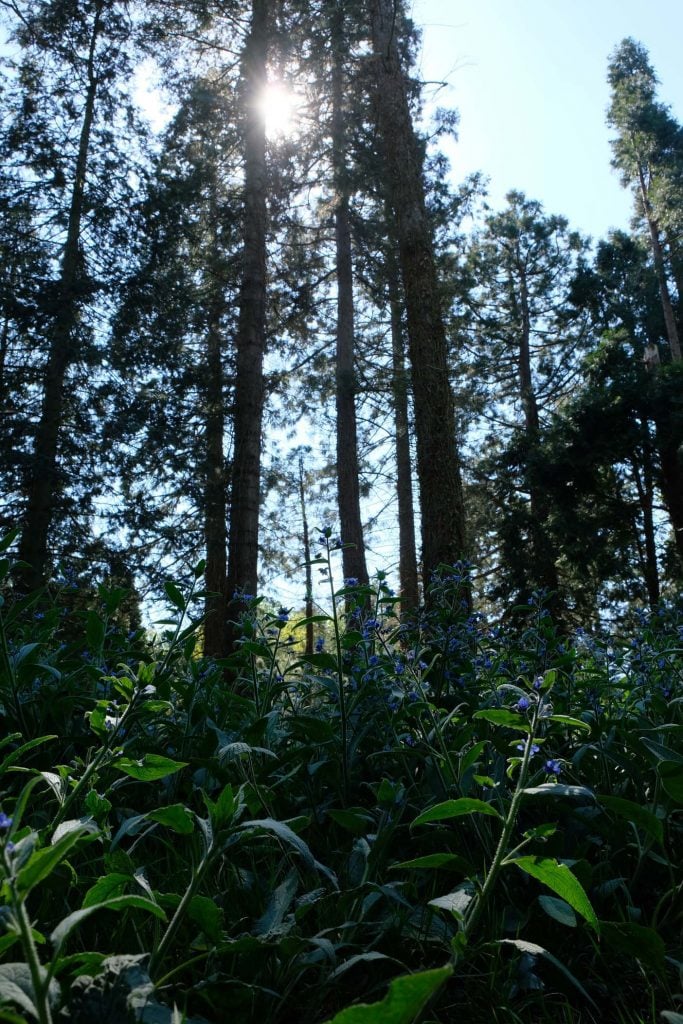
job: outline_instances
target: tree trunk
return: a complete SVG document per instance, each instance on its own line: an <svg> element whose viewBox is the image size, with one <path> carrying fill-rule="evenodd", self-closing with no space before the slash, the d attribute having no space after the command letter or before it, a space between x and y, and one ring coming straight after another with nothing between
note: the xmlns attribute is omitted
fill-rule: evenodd
<svg viewBox="0 0 683 1024"><path fill-rule="evenodd" d="M242 603L237 595L243 593L256 594L258 562L262 425L265 396L263 369L265 349L266 275L266 147L265 120L256 103L267 82L268 20L267 0L252 0L252 22L244 53L245 106L246 141L244 194L245 198L243 267L236 349L234 416L234 446L229 524L229 546L227 590L232 620L240 613ZM228 629L227 646L232 647L235 631Z"/></svg>
<svg viewBox="0 0 683 1024"><path fill-rule="evenodd" d="M48 555L48 540L59 486L58 461L59 437L62 427L65 382L68 369L75 359L73 333L77 319L81 229L91 133L94 119L97 84L95 69L95 52L100 32L103 2L96 4L87 60L88 86L86 96L69 211L66 239L62 259L57 291L58 303L43 383L43 395L40 420L37 427L30 476L29 495L18 557L32 568L24 572L24 581L28 587L39 586L45 579Z"/></svg>
<svg viewBox="0 0 683 1024"><path fill-rule="evenodd" d="M659 287L661 301L668 339L673 361L677 362L682 360L680 341L667 281L664 257L658 226L649 200L647 187L643 170L639 163L638 168L639 182L642 203L649 230L654 264Z"/></svg>
<svg viewBox="0 0 683 1024"><path fill-rule="evenodd" d="M368 581L360 506L360 492L355 395L356 385L354 358L354 306L352 254L347 177L345 164L346 138L344 119L344 104L342 50L344 40L342 7L338 4L333 14L332 29L333 62L332 75L332 137L333 177L335 192L335 232L337 299L336 348L336 439L338 503L341 539L344 545L342 553L344 579L354 578L365 585Z"/></svg>
<svg viewBox="0 0 683 1024"><path fill-rule="evenodd" d="M530 343L531 335L528 284L524 268L520 260L517 267L519 274L519 311L521 315L521 328L519 334L518 365L521 401L524 414L526 441L526 460L525 473L529 494L531 518L531 535L534 566L531 574L537 583L555 594L551 604L555 611L558 607L558 593L559 583L552 544L548 532L549 504L546 489L539 477L537 462L540 439L540 425L537 401L533 384ZM511 284L512 293L514 296L514 284Z"/></svg>
<svg viewBox="0 0 683 1024"><path fill-rule="evenodd" d="M303 531L303 538L305 573L305 618L310 620L313 615L313 598L312 559L309 529L306 507L306 499L304 473L303 456L299 456L299 492ZM314 625L312 621L306 622L306 631L305 652L307 656L314 653Z"/></svg>
<svg viewBox="0 0 683 1024"><path fill-rule="evenodd" d="M419 605L419 590L412 481L412 467L409 430L408 383L405 367L402 310L398 272L391 239L389 241L390 252L387 263L391 317L392 357L392 383L395 423L395 453L397 477L396 482L398 510L399 545L399 567L401 610L403 614L416 611Z"/></svg>
<svg viewBox="0 0 683 1024"><path fill-rule="evenodd" d="M641 425L643 440L643 459L642 474L635 457L632 462L633 474L642 515L643 527L643 575L648 597L648 605L653 609L658 606L660 598L660 590L654 522L654 489L652 464L651 441L647 422L643 421Z"/></svg>
<svg viewBox="0 0 683 1024"><path fill-rule="evenodd" d="M410 362L412 374L418 474L420 493L423 580L426 585L439 564L451 564L464 556L466 544L464 507L458 450L456 446L454 404L449 378L447 345L430 226L425 203L422 160L414 130L395 35L394 5L392 0L371 0L374 84L374 94L380 138L386 170L386 189L395 219L400 262L406 305Z"/></svg>
<svg viewBox="0 0 683 1024"><path fill-rule="evenodd" d="M212 197L209 228L212 250L209 262L210 288L207 334L206 360L205 421L206 453L204 518L206 555L205 579L206 591L203 653L205 657L220 657L224 654L227 605L226 598L227 504L224 446L225 417L224 413L222 339L221 321L224 303L220 280L215 268L218 242L215 197Z"/></svg>

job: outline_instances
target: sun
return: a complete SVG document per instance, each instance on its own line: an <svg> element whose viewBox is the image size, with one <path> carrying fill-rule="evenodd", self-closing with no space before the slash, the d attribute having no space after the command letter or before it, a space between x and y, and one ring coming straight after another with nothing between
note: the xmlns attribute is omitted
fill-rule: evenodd
<svg viewBox="0 0 683 1024"><path fill-rule="evenodd" d="M266 136L270 139L282 138L293 134L296 129L299 113L300 99L286 85L279 81L273 79L264 89L258 102L258 106L265 121Z"/></svg>

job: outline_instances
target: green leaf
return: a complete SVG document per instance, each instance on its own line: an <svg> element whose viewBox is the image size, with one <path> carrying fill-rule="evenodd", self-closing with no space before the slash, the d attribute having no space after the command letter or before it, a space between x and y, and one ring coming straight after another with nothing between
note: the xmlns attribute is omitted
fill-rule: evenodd
<svg viewBox="0 0 683 1024"><path fill-rule="evenodd" d="M315 868L316 863L308 845L287 825L270 817L265 819L253 820L245 822L242 827L244 831L252 829L257 829L272 833L280 839L295 848L309 868Z"/></svg>
<svg viewBox="0 0 683 1024"><path fill-rule="evenodd" d="M477 813L495 817L502 820L502 816L490 803L474 798L460 798L452 800L448 800L432 807L420 814L411 824L411 828L421 824L437 821L447 820L466 815Z"/></svg>
<svg viewBox="0 0 683 1024"><path fill-rule="evenodd" d="M552 918L562 924L569 927L576 927L577 921L575 913L569 904L563 900L558 898L545 895L538 896L538 901L543 910Z"/></svg>
<svg viewBox="0 0 683 1024"><path fill-rule="evenodd" d="M475 719L481 719L489 722L495 725L502 726L523 732L528 733L530 728L528 723L519 715L505 709L485 709L475 713L472 717Z"/></svg>
<svg viewBox="0 0 683 1024"><path fill-rule="evenodd" d="M428 1001L442 986L452 974L452 968L448 966L399 977L391 982L388 993L381 1002L370 1004L360 1004L344 1009L325 1024L411 1024Z"/></svg>
<svg viewBox="0 0 683 1024"><path fill-rule="evenodd" d="M409 870L417 870L448 869L462 871L466 873L470 871L471 867L465 859L457 854L442 853L426 855L389 866L389 870L396 870L400 869Z"/></svg>
<svg viewBox="0 0 683 1024"><path fill-rule="evenodd" d="M470 885L469 889L462 887L452 892L440 897L435 898L429 901L429 905L436 908L446 910L453 914L457 919L462 919L467 908L474 898L474 894Z"/></svg>
<svg viewBox="0 0 683 1024"><path fill-rule="evenodd" d="M236 808L236 803L232 785L226 784L212 808L210 813L213 826L217 831L231 822L234 816Z"/></svg>
<svg viewBox="0 0 683 1024"><path fill-rule="evenodd" d="M292 627L293 630L305 627L309 624L314 624L324 622L332 622L334 621L329 615L319 614L306 617L296 621Z"/></svg>
<svg viewBox="0 0 683 1024"><path fill-rule="evenodd" d="M78 819L70 819L61 823L55 830L51 839L50 843L53 847L65 836L73 832L84 832L94 834L99 834L100 830L96 822L89 816Z"/></svg>
<svg viewBox="0 0 683 1024"><path fill-rule="evenodd" d="M222 935L222 924L223 912L211 898L195 894L191 899L188 910L188 915L201 929L212 942L219 942Z"/></svg>
<svg viewBox="0 0 683 1024"><path fill-rule="evenodd" d="M7 963L0 966L0 1001L7 1001L15 1005L35 1019L38 1015L35 1004L35 994L30 969L26 963ZM48 987L48 1002L54 1009L61 995L60 986L53 978ZM46 977L46 969L40 966L40 974L43 985Z"/></svg>
<svg viewBox="0 0 683 1024"><path fill-rule="evenodd" d="M169 827L179 834L191 834L194 830L194 818L191 812L182 804L173 804L148 813L149 819L160 823Z"/></svg>
<svg viewBox="0 0 683 1024"><path fill-rule="evenodd" d="M37 737L24 743L10 753L0 764L0 776L11 766L16 764L23 754L32 749L43 745L57 738L56 734L44 735L46 736ZM12 742L21 736L20 732L9 737L6 742Z"/></svg>
<svg viewBox="0 0 683 1024"><path fill-rule="evenodd" d="M522 789L522 793L526 795L547 796L556 798L559 797L565 797L577 799L583 798L593 801L596 799L592 790L586 787L556 783L543 783L539 786Z"/></svg>
<svg viewBox="0 0 683 1024"><path fill-rule="evenodd" d="M657 769L662 782L662 786L668 796L672 798L676 803L683 804L683 765L677 761L669 760L660 762Z"/></svg>
<svg viewBox="0 0 683 1024"><path fill-rule="evenodd" d="M118 911L129 907L146 910L161 920L166 921L166 914L160 906L146 897L135 895L123 895L112 898L100 903L90 905L70 914L60 922L50 935L50 939L57 954L69 934L85 919L95 912L104 909Z"/></svg>
<svg viewBox="0 0 683 1024"><path fill-rule="evenodd" d="M502 939L497 942L502 945L511 945L516 947L522 952L535 956L542 956L557 968L577 989L590 1004L597 1009L596 1004L588 993L578 980L560 960L544 948L534 943L518 939Z"/></svg>
<svg viewBox="0 0 683 1024"><path fill-rule="evenodd" d="M19 871L17 879L17 888L20 895L26 895L38 884L52 873L54 869L68 854L77 843L86 837L86 828L82 827L72 830L50 847L33 852L24 867ZM87 834L87 841L97 837L93 834Z"/></svg>
<svg viewBox="0 0 683 1024"><path fill-rule="evenodd" d="M101 877L87 890L82 903L83 909L102 904L111 899L123 895L126 887L133 880L130 875L114 872L105 876Z"/></svg>
<svg viewBox="0 0 683 1024"><path fill-rule="evenodd" d="M86 636L88 647L93 651L100 651L105 638L106 626L98 614L93 609L87 612L86 632Z"/></svg>
<svg viewBox="0 0 683 1024"><path fill-rule="evenodd" d="M350 809L332 809L327 812L330 818L342 827L353 834L358 836L365 835L373 827L374 819L366 812L361 809Z"/></svg>
<svg viewBox="0 0 683 1024"><path fill-rule="evenodd" d="M667 1024L683 1024L683 1014L672 1011L661 1011L661 1016Z"/></svg>
<svg viewBox="0 0 683 1024"><path fill-rule="evenodd" d="M644 736L640 736L640 741L654 756L655 760L659 762L675 762L683 766L683 756L664 744L654 741Z"/></svg>
<svg viewBox="0 0 683 1024"><path fill-rule="evenodd" d="M171 602L179 611L184 612L186 608L186 603L180 590L173 582L169 581L164 583L164 588L167 596Z"/></svg>
<svg viewBox="0 0 683 1024"><path fill-rule="evenodd" d="M598 796L598 803L614 814L631 822L648 834L662 846L664 842L664 833L663 824L656 816L641 805L623 798L610 796Z"/></svg>
<svg viewBox="0 0 683 1024"><path fill-rule="evenodd" d="M558 714L552 714L546 721L558 722L568 727L585 731L590 733L591 726L587 723L579 719L569 716Z"/></svg>
<svg viewBox="0 0 683 1024"><path fill-rule="evenodd" d="M155 754L145 754L141 760L135 760L124 757L118 759L115 763L115 767L134 779L147 782L154 781L175 773L187 765L187 762L178 762L164 756Z"/></svg>
<svg viewBox="0 0 683 1024"><path fill-rule="evenodd" d="M653 929L631 922L603 922L601 924L601 936L606 943L619 951L636 959L656 970L664 968L666 949L663 939Z"/></svg>
<svg viewBox="0 0 683 1024"><path fill-rule="evenodd" d="M580 914L595 931L599 934L600 926L596 915L585 891L578 880L565 864L560 863L554 859L529 856L504 861L508 864L515 864L523 871L543 883L569 904L576 912Z"/></svg>

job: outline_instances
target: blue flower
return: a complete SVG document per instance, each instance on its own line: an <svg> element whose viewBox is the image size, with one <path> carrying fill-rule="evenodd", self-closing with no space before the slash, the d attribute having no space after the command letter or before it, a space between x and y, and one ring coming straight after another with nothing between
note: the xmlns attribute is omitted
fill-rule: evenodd
<svg viewBox="0 0 683 1024"><path fill-rule="evenodd" d="M526 696L522 696L519 700L515 706L516 710L520 712L526 711L530 706L530 700Z"/></svg>
<svg viewBox="0 0 683 1024"><path fill-rule="evenodd" d="M0 831L6 831L11 827L13 819L7 816L4 812L0 812Z"/></svg>
<svg viewBox="0 0 683 1024"><path fill-rule="evenodd" d="M557 776L559 775L562 769L559 761L555 759L550 759L545 762L544 771L549 775L553 774Z"/></svg>
<svg viewBox="0 0 683 1024"><path fill-rule="evenodd" d="M358 578L353 577L349 577L344 580L344 586L349 588L358 586L359 582Z"/></svg>
<svg viewBox="0 0 683 1024"><path fill-rule="evenodd" d="M315 645L315 651L320 654L324 648L325 640L323 636L319 636L316 640Z"/></svg>
<svg viewBox="0 0 683 1024"><path fill-rule="evenodd" d="M278 627L282 628L286 625L289 620L289 609L280 606L276 620Z"/></svg>
<svg viewBox="0 0 683 1024"><path fill-rule="evenodd" d="M530 754L532 756L539 752L540 748L538 744L532 744ZM525 742L521 742L516 745L517 750L523 753L525 749Z"/></svg>

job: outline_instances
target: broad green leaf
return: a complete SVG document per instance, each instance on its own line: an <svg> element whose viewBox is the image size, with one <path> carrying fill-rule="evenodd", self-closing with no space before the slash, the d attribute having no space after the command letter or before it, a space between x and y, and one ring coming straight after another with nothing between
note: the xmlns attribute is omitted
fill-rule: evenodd
<svg viewBox="0 0 683 1024"><path fill-rule="evenodd" d="M361 1004L344 1009L325 1024L411 1024L427 1002L442 986L452 974L452 967L446 966L441 968L398 977L391 982L387 995L379 1002L371 1004Z"/></svg>
<svg viewBox="0 0 683 1024"><path fill-rule="evenodd" d="M546 720L563 724L568 727L590 732L591 726L587 723L579 719L569 716L558 714L553 714Z"/></svg>
<svg viewBox="0 0 683 1024"><path fill-rule="evenodd" d="M70 819L61 823L55 830L50 842L52 846L56 845L63 837L73 832L83 832L97 834L101 831L96 822L89 816L78 819Z"/></svg>
<svg viewBox="0 0 683 1024"><path fill-rule="evenodd" d="M502 726L523 732L528 733L530 728L528 723L519 715L505 709L485 709L475 713L472 717L475 719L481 719L489 722L492 724Z"/></svg>
<svg viewBox="0 0 683 1024"><path fill-rule="evenodd" d="M178 587L171 581L164 582L164 587L166 594L170 601L176 608L182 612L185 612L186 604L182 594Z"/></svg>
<svg viewBox="0 0 683 1024"><path fill-rule="evenodd" d="M93 651L99 651L104 641L106 629L105 624L95 610L91 610L87 613L86 636L88 647Z"/></svg>
<svg viewBox="0 0 683 1024"><path fill-rule="evenodd" d="M50 939L56 952L57 953L72 930L93 913L102 909L117 911L128 908L144 909L158 918L165 921L166 915L162 908L157 904L143 896L131 895L122 895L102 902L84 907L70 914L60 922L50 935Z"/></svg>
<svg viewBox="0 0 683 1024"><path fill-rule="evenodd" d="M452 800L448 800L432 807L420 814L411 824L411 828L426 823L451 819L462 816L477 813L492 816L502 820L502 816L490 803L474 798L459 798Z"/></svg>
<svg viewBox="0 0 683 1024"><path fill-rule="evenodd" d="M654 756L657 762L675 762L683 766L683 756L671 748L665 745L641 735L640 741Z"/></svg>
<svg viewBox="0 0 683 1024"><path fill-rule="evenodd" d="M17 889L21 895L25 895L44 879L49 876L54 869L68 854L78 842L84 839L91 840L96 836L91 833L86 835L87 830L84 826L70 831L53 845L47 848L33 852L27 862L18 873L17 882Z"/></svg>
<svg viewBox="0 0 683 1024"><path fill-rule="evenodd" d="M315 861L309 847L288 825L271 818L246 821L241 828L245 831L255 829L271 833L297 850L308 867L315 868Z"/></svg>
<svg viewBox="0 0 683 1024"><path fill-rule="evenodd" d="M148 813L149 819L160 823L169 827L179 834L191 834L194 830L194 817L190 811L182 804L173 804Z"/></svg>
<svg viewBox="0 0 683 1024"><path fill-rule="evenodd" d="M526 795L547 796L556 798L561 797L565 797L577 799L587 799L591 801L596 800L595 795L592 790L587 787L550 782L534 787L525 788L522 792Z"/></svg>
<svg viewBox="0 0 683 1024"><path fill-rule="evenodd" d="M7 963L0 966L0 1002L10 1002L28 1014L32 1019L36 1019L38 1015L35 1004L35 996L32 978L28 963ZM59 984L53 978L48 985L48 1003L54 1009L61 995ZM41 965L40 970L41 980L44 986L47 971Z"/></svg>
<svg viewBox="0 0 683 1024"><path fill-rule="evenodd" d="M22 744L11 752L0 764L0 776L12 765L16 764L23 754L36 747L42 746L51 741L58 738L55 734L51 734L32 739ZM7 742L13 742L22 735L18 733L7 738Z"/></svg>
<svg viewBox="0 0 683 1024"><path fill-rule="evenodd" d="M351 809L336 809L328 810L328 814L335 822L348 831L355 835L364 835L374 826L374 820L366 811Z"/></svg>
<svg viewBox="0 0 683 1024"><path fill-rule="evenodd" d="M603 922L601 924L601 935L604 942L623 953L641 961L656 970L663 969L665 961L666 949L663 939L653 929L631 922Z"/></svg>
<svg viewBox="0 0 683 1024"><path fill-rule="evenodd" d="M667 1024L683 1024L683 1014L672 1011L661 1011L661 1016L666 1023Z"/></svg>
<svg viewBox="0 0 683 1024"><path fill-rule="evenodd" d="M516 947L522 952L535 956L542 956L556 967L572 983L588 1002L597 1009L596 1004L588 993L578 980L560 960L544 948L534 943L518 939L502 939L497 942L502 945L511 945Z"/></svg>
<svg viewBox="0 0 683 1024"><path fill-rule="evenodd" d="M390 866L388 870L396 870L400 869L411 870L451 869L465 872L469 872L471 867L467 861L462 857L456 854L443 853L441 854L430 854L395 864Z"/></svg>
<svg viewBox="0 0 683 1024"><path fill-rule="evenodd" d="M467 908L474 898L474 894L471 889L461 888L455 891L433 899L429 901L429 905L436 908L446 910L450 912L459 919L462 919Z"/></svg>
<svg viewBox="0 0 683 1024"><path fill-rule="evenodd" d="M267 935L282 924L285 916L290 907L298 888L299 882L297 870L291 870L283 881L271 894L265 912L256 923L253 930L256 935Z"/></svg>
<svg viewBox="0 0 683 1024"><path fill-rule="evenodd" d="M135 760L125 757L119 758L115 763L115 767L134 779L147 782L154 781L175 773L187 765L187 762L179 762L164 756L150 753L145 755L139 760Z"/></svg>
<svg viewBox="0 0 683 1024"><path fill-rule="evenodd" d="M232 786L230 784L226 784L212 808L210 814L213 826L218 830L231 822L235 814L236 806L236 802Z"/></svg>
<svg viewBox="0 0 683 1024"><path fill-rule="evenodd" d="M651 812L639 804L623 798L610 796L598 796L599 804L619 817L632 822L638 827L650 835L654 840L663 845L664 837L663 823Z"/></svg>
<svg viewBox="0 0 683 1024"><path fill-rule="evenodd" d="M191 900L188 910L188 915L201 929L212 942L218 942L222 934L223 912L211 898L199 895L194 895Z"/></svg>
<svg viewBox="0 0 683 1024"><path fill-rule="evenodd" d="M559 863L556 859L529 856L506 860L505 864L515 864L523 871L543 883L569 904L576 912L580 914L595 931L599 934L600 927L597 917L585 891L578 880L565 864Z"/></svg>
<svg viewBox="0 0 683 1024"><path fill-rule="evenodd" d="M576 916L571 906L563 900L558 898L545 895L540 895L538 899L539 904L550 917L562 924L569 927L576 927L577 921Z"/></svg>
<svg viewBox="0 0 683 1024"><path fill-rule="evenodd" d="M319 614L303 618L295 622L292 627L294 630L305 627L309 624L314 624L324 622L333 622L333 620L330 616L323 614Z"/></svg>
<svg viewBox="0 0 683 1024"><path fill-rule="evenodd" d="M387 955L377 951L370 951L354 955L342 963L328 976L328 980L333 980L345 973L354 966L359 963L364 963L373 962L381 960L391 960L392 958Z"/></svg>
<svg viewBox="0 0 683 1024"><path fill-rule="evenodd" d="M683 804L683 765L677 761L669 760L660 762L657 769L665 792L677 803Z"/></svg>
<svg viewBox="0 0 683 1024"><path fill-rule="evenodd" d="M134 881L130 875L113 872L100 878L87 890L82 903L83 909L102 904L111 899L123 895L127 885Z"/></svg>

